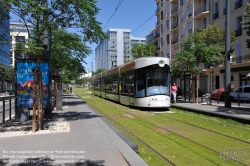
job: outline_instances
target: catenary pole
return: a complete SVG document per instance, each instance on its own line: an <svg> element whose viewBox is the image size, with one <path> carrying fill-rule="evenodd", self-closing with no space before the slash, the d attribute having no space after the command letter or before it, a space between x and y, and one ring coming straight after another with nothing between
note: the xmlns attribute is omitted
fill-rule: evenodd
<svg viewBox="0 0 250 166"><path fill-rule="evenodd" d="M230 59L230 52L229 54L230 46L230 6L231 0L227 0L226 3L226 34L225 51L225 106L226 108L230 108L231 106L231 100L230 96L231 86L231 76Z"/></svg>

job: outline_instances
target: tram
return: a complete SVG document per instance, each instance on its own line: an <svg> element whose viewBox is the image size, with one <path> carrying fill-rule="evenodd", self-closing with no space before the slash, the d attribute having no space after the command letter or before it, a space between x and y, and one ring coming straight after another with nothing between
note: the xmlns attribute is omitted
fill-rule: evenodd
<svg viewBox="0 0 250 166"><path fill-rule="evenodd" d="M164 108L171 106L171 96L170 90L171 86L170 77L170 71L169 58L159 57L143 57L119 66L105 72L103 72L93 76L92 79L93 90L92 94L107 99L112 100L124 105L129 106L141 107Z"/></svg>

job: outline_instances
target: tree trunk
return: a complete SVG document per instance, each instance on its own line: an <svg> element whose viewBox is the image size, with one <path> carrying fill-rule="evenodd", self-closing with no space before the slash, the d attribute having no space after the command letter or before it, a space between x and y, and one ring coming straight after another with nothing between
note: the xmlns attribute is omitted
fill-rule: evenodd
<svg viewBox="0 0 250 166"><path fill-rule="evenodd" d="M37 86L36 88L37 81L36 76L37 78L37 69L32 68L34 69L32 69L34 80L34 86L33 101L33 109L32 124L32 132L35 132L36 130L36 94L37 96L36 92L37 94L37 88L36 90Z"/></svg>
<svg viewBox="0 0 250 166"><path fill-rule="evenodd" d="M41 130L42 126L43 118L43 89L42 76L42 72L40 72L42 71L38 72L39 84L39 92L38 107L38 130Z"/></svg>
<svg viewBox="0 0 250 166"><path fill-rule="evenodd" d="M198 76L195 77L196 83L196 103L198 104L199 97L198 94Z"/></svg>

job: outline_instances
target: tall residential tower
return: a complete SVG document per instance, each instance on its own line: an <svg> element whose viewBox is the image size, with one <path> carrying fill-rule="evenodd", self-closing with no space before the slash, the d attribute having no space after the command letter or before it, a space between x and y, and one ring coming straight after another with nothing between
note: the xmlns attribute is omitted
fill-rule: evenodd
<svg viewBox="0 0 250 166"><path fill-rule="evenodd" d="M118 66L132 60L131 49L135 43L145 43L145 38L137 38L132 36L131 34L131 30L129 29L118 29L110 28L106 33L108 37L107 39L106 39L96 47L95 52L95 62L96 70L101 69L110 69L114 67Z"/></svg>

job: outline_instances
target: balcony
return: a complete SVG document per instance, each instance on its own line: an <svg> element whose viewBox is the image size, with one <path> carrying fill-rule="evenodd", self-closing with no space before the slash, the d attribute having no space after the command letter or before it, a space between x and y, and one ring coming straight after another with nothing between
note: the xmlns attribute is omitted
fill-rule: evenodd
<svg viewBox="0 0 250 166"><path fill-rule="evenodd" d="M179 40L179 38L177 37L172 39L171 40L171 45L176 44Z"/></svg>
<svg viewBox="0 0 250 166"><path fill-rule="evenodd" d="M243 36L242 35L242 28L238 28L240 29L235 30L235 37Z"/></svg>
<svg viewBox="0 0 250 166"><path fill-rule="evenodd" d="M156 14L160 11L159 7L158 6L155 12Z"/></svg>
<svg viewBox="0 0 250 166"><path fill-rule="evenodd" d="M250 61L250 54L242 56L237 56L231 60L233 61L234 61L234 59L236 64L249 63Z"/></svg>
<svg viewBox="0 0 250 166"><path fill-rule="evenodd" d="M235 2L235 10L241 7L242 7L242 0L237 0L239 1Z"/></svg>
<svg viewBox="0 0 250 166"><path fill-rule="evenodd" d="M174 8L171 10L171 15L173 15L177 13L178 11L178 6Z"/></svg>
<svg viewBox="0 0 250 166"><path fill-rule="evenodd" d="M195 10L194 13L194 18L203 18L207 17L207 16L209 13L209 5L204 5L206 6L202 6L202 7Z"/></svg>
<svg viewBox="0 0 250 166"><path fill-rule="evenodd" d="M217 19L219 16L219 12L217 12L213 14L213 20Z"/></svg>
<svg viewBox="0 0 250 166"><path fill-rule="evenodd" d="M157 20L156 25L156 27L160 25L160 21Z"/></svg>
<svg viewBox="0 0 250 166"><path fill-rule="evenodd" d="M171 30L173 30L178 27L178 21L174 23L171 25Z"/></svg>

